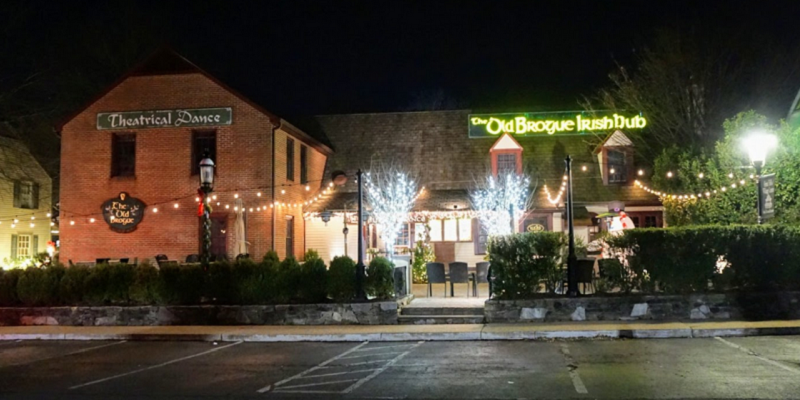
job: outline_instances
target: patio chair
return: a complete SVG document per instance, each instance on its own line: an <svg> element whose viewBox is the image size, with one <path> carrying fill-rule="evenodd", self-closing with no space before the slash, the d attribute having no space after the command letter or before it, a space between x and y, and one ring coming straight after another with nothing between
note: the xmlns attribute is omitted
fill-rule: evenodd
<svg viewBox="0 0 800 400"><path fill-rule="evenodd" d="M447 288L444 264L436 262L426 263L427 276L428 278L428 297L432 297L432 284L437 283L444 284L444 297L446 297L446 288Z"/></svg>
<svg viewBox="0 0 800 400"><path fill-rule="evenodd" d="M198 263L200 262L200 258L199 254L191 254L187 256L185 262L188 263Z"/></svg>
<svg viewBox="0 0 800 400"><path fill-rule="evenodd" d="M489 262L478 262L476 265L476 274L473 281L473 294L475 297L479 297L479 293L478 286L481 283L488 283L490 288L489 291L489 297L491 297L491 283L489 280L489 272L490 266Z"/></svg>
<svg viewBox="0 0 800 400"><path fill-rule="evenodd" d="M162 262L164 262L168 261L168 256L164 254L159 254L154 257L157 264L160 268L162 266Z"/></svg>
<svg viewBox="0 0 800 400"><path fill-rule="evenodd" d="M454 283L463 283L467 284L467 297L469 297L470 289L469 291L470 276L467 263L461 262L453 262L449 264L450 285L451 289L451 297L454 297Z"/></svg>
<svg viewBox="0 0 800 400"><path fill-rule="evenodd" d="M594 287L594 259L583 258L577 260L577 268L576 279L577 283L583 285L583 294L586 294L588 286L591 286L594 293L595 288Z"/></svg>

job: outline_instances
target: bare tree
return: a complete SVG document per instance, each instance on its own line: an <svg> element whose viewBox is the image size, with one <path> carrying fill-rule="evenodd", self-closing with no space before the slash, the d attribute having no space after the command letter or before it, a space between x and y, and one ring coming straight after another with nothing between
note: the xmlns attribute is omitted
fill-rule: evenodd
<svg viewBox="0 0 800 400"><path fill-rule="evenodd" d="M408 214L412 209L419 194L417 180L398 165L393 163L374 163L369 171L363 175L364 183L366 190L368 204L372 211L372 216L377 226L387 254L391 258L393 254L393 247L398 234L403 225L408 222Z"/></svg>

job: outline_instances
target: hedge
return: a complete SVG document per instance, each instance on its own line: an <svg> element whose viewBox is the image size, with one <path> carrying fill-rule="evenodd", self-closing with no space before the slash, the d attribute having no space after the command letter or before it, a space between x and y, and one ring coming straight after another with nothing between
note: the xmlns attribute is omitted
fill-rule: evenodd
<svg viewBox="0 0 800 400"><path fill-rule="evenodd" d="M609 236L606 240L613 257L599 260L601 278L594 283L599 293L608 291L650 293L694 293L698 292L800 290L800 228L783 226L709 226L637 229L627 230L618 236ZM561 265L566 262L567 242L565 233L539 232L492 237L489 242L489 256L493 279L493 296L502 299L529 298L543 291L552 292L566 277Z"/></svg>
<svg viewBox="0 0 800 400"><path fill-rule="evenodd" d="M355 296L355 263L347 257L336 257L329 270L322 260L312 255L302 264L291 256L279 263L276 255L268 253L260 263L246 258L230 262L214 262L205 271L199 264L167 265L160 268L145 262L135 266L127 264L102 264L92 267L55 265L22 269L0 270L0 306L50 306L155 305L240 304L321 303L331 301L351 301ZM368 293L381 300L393 298L392 265L388 260L377 258L370 265L365 287Z"/></svg>
<svg viewBox="0 0 800 400"><path fill-rule="evenodd" d="M766 226L738 225L734 226L711 226L639 229L627 230L622 235L609 238L608 243L622 264L628 267L627 289L648 292L686 293L690 292L740 290L800 290L800 228L783 226Z"/></svg>

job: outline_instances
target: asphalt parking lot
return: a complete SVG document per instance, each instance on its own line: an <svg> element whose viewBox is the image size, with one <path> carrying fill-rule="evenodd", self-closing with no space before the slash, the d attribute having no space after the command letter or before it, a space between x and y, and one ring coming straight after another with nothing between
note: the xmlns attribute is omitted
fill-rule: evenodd
<svg viewBox="0 0 800 400"><path fill-rule="evenodd" d="M263 398L412 398L486 398L497 399L576 398L795 398L800 396L800 336L772 337L642 340L599 340L528 342L438 342L322 343L167 342L29 341L0 342L0 399L110 399Z"/></svg>

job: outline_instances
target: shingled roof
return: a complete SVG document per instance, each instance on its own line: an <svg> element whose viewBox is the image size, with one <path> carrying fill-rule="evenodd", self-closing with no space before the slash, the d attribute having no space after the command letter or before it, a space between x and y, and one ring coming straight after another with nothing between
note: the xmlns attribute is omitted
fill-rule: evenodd
<svg viewBox="0 0 800 400"><path fill-rule="evenodd" d="M476 181L484 179L490 169L490 149L498 138L476 139L468 138L468 110L451 111L326 115L316 117L322 132L330 141L336 151L328 160L326 176L330 176L335 171L342 171L352 177L359 168L368 170L373 162L396 162L417 177L418 181L428 189L433 197L449 196L452 202L458 201L469 205L468 191L476 186ZM535 208L554 208L546 199L543 188L546 183L554 197L558 191L565 169L564 159L570 154L573 159L573 174L574 200L577 205L617 201L623 201L627 204L659 204L656 197L632 185L604 185L598 158L594 151L611 132L600 135L561 135L530 137L515 137L523 149L523 166L537 185ZM355 197L355 179L350 179L345 186L324 202L316 203L310 211L337 209ZM441 201L431 204L421 200L414 209L434 210Z"/></svg>

